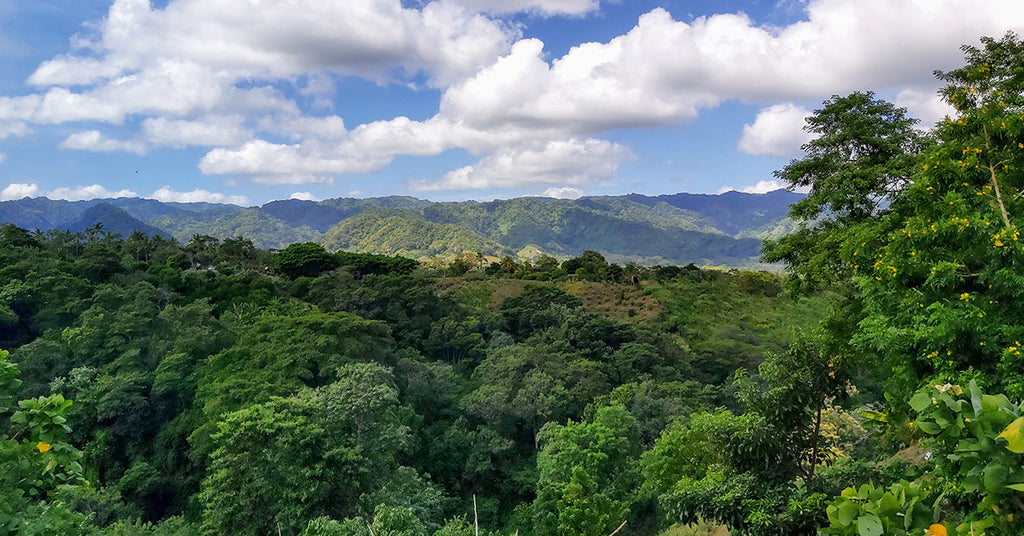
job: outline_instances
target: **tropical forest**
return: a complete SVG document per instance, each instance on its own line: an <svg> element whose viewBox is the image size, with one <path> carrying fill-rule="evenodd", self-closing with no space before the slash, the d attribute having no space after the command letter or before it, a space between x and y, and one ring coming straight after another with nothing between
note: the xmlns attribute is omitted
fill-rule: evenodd
<svg viewBox="0 0 1024 536"><path fill-rule="evenodd" d="M235 226L213 234L200 220L175 222L175 234L153 229L116 232L111 225L35 230L10 221L0 232L0 535L191 536L725 536L812 535L1013 536L1024 534L1024 168L1024 41L1012 33L963 48L963 66L936 74L955 113L933 126L918 124L904 109L867 91L831 97L807 119L805 154L775 173L794 193L787 220L748 237L713 236L714 255L690 249L694 235L670 234L674 208L663 206L648 236L627 225L616 242L645 248L619 252L599 239L603 215L641 210L623 200L598 199L556 210L577 214L592 233L560 230L542 241L510 233L492 205L371 207L360 222L331 228L310 220L302 234L286 230L259 243ZM393 229L431 229L465 246L444 262L417 257L450 252L436 247L374 248L366 239L383 226ZM475 219L477 235L442 226ZM675 253L660 255L656 246L670 236ZM764 240L756 262L747 251L755 238Z"/></svg>

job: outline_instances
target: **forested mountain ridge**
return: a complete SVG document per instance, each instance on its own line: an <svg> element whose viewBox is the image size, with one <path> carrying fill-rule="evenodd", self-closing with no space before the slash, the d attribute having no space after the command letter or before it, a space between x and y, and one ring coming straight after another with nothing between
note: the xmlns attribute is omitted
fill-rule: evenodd
<svg viewBox="0 0 1024 536"><path fill-rule="evenodd" d="M638 195L590 197L568 200L529 197L487 202L434 202L403 196L360 199L340 198L316 202L291 199L270 202L259 207L242 208L233 205L162 203L152 200L132 198L70 202L39 198L0 202L0 220L29 229L67 229L86 210L100 203L118 208L140 222L134 230L117 223L117 233L127 236L133 230L166 233L184 243L197 234L221 239L245 236L262 248L281 248L295 242L314 241L336 249L447 259L469 252L495 256L544 253L561 257L577 255L588 249L599 251L612 258L652 264L664 262L743 266L756 264L761 241L791 228L786 219L787 207L804 196L785 191L760 195L731 192L719 195L678 194L652 197Z"/></svg>

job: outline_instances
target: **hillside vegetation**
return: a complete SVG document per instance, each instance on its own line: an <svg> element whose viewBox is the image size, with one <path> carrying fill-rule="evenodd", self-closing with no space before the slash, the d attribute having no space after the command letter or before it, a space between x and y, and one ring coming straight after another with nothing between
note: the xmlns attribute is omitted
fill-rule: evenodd
<svg viewBox="0 0 1024 536"><path fill-rule="evenodd" d="M295 200L274 201L259 207L242 208L230 205L190 204L164 204L156 201L132 198L71 202L34 199L0 202L0 220L28 229L77 231L98 223L111 232L127 236L134 231L172 236L183 243L200 234L223 240L240 236L252 239L257 247L281 249L292 243L315 241L331 249L403 255L422 260L448 262L466 253L478 253L499 258L508 255L523 261L544 254L566 258L593 249L610 257L650 265L661 263L756 266L761 241L793 226L786 218L787 207L804 196L784 191L761 195L731 192L717 196L685 194L651 197L638 195L584 198L576 200L521 198L488 202L438 203L402 196L360 199L340 198L318 202ZM111 207L104 212L95 212L96 206Z"/></svg>

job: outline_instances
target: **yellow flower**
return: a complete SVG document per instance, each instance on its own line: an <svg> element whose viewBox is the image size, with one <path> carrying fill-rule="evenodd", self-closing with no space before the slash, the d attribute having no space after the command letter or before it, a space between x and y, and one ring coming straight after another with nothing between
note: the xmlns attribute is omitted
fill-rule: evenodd
<svg viewBox="0 0 1024 536"><path fill-rule="evenodd" d="M965 301L967 301L969 298L969 293L965 293L967 292L960 294L960 300Z"/></svg>
<svg viewBox="0 0 1024 536"><path fill-rule="evenodd" d="M50 449L51 451L51 445L47 443L41 441L37 443L37 448L41 454L49 451Z"/></svg>

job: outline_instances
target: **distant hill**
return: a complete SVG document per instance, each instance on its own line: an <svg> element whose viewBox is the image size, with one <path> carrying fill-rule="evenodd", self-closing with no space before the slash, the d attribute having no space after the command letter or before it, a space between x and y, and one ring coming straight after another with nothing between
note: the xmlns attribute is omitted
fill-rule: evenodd
<svg viewBox="0 0 1024 536"><path fill-rule="evenodd" d="M136 231L152 236L157 235L168 239L172 238L171 234L143 222L133 217L124 210L107 203L99 203L88 208L76 218L67 224L66 229L75 232L84 232L95 224L100 224L104 232L121 235L125 239Z"/></svg>
<svg viewBox="0 0 1024 536"><path fill-rule="evenodd" d="M282 248L294 242L316 241L328 248L423 257L450 258L466 251L490 256L551 254L557 257L574 256L593 249L613 259L646 263L687 263L747 266L757 263L762 239L778 237L796 228L786 216L789 206L804 196L783 190L765 194L727 193L716 195L694 194L599 196L569 200L529 197L483 202L433 202L406 196L370 198L336 198L317 202L292 199L273 201L257 208L205 203L164 203L149 199L127 198L70 202L36 198L0 202L0 222L9 222L28 229L76 229L87 222L101 222L105 230L128 235L118 229L137 229L150 234L165 233L184 243L199 233L222 239L245 235L262 248Z"/></svg>

